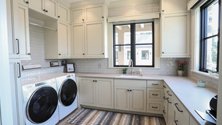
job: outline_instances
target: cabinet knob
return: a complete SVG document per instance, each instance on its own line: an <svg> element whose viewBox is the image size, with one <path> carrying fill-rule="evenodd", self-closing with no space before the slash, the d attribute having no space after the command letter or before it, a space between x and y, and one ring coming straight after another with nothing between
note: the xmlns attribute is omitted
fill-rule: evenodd
<svg viewBox="0 0 222 125"><path fill-rule="evenodd" d="M101 17L104 18L104 16Z"/></svg>
<svg viewBox="0 0 222 125"><path fill-rule="evenodd" d="M102 53L103 55L105 54L103 53Z"/></svg>
<svg viewBox="0 0 222 125"><path fill-rule="evenodd" d="M128 90L131 92L133 90Z"/></svg>
<svg viewBox="0 0 222 125"><path fill-rule="evenodd" d="M44 11L47 12L48 12L48 10Z"/></svg>
<svg viewBox="0 0 222 125"><path fill-rule="evenodd" d="M59 55L61 55L60 52Z"/></svg>
<svg viewBox="0 0 222 125"><path fill-rule="evenodd" d="M85 53L82 54L85 55Z"/></svg>
<svg viewBox="0 0 222 125"><path fill-rule="evenodd" d="M164 10L161 11L164 12Z"/></svg>
<svg viewBox="0 0 222 125"><path fill-rule="evenodd" d="M31 55L31 53L28 53L28 55Z"/></svg>
<svg viewBox="0 0 222 125"><path fill-rule="evenodd" d="M81 20L84 21L84 19Z"/></svg>
<svg viewBox="0 0 222 125"><path fill-rule="evenodd" d="M42 10L46 12L46 10L44 9Z"/></svg>
<svg viewBox="0 0 222 125"><path fill-rule="evenodd" d="M164 52L161 53L164 54Z"/></svg>
<svg viewBox="0 0 222 125"><path fill-rule="evenodd" d="M60 18L60 16L57 17Z"/></svg>
<svg viewBox="0 0 222 125"><path fill-rule="evenodd" d="M27 4L29 4L29 1L24 2Z"/></svg>

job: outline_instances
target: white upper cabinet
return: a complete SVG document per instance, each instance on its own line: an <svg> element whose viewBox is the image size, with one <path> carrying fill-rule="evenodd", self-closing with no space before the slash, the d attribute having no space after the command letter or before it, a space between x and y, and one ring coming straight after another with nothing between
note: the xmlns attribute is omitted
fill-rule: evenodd
<svg viewBox="0 0 222 125"><path fill-rule="evenodd" d="M101 21L104 20L104 11L105 13L103 6L104 5L99 5L97 6L89 6L85 7L85 22L97 21Z"/></svg>
<svg viewBox="0 0 222 125"><path fill-rule="evenodd" d="M69 23L70 17L70 13L69 8L66 7L60 4L58 4L58 19L61 21L65 21L63 22Z"/></svg>
<svg viewBox="0 0 222 125"><path fill-rule="evenodd" d="M104 56L104 27L103 22L96 22L98 23L94 22L96 23L86 23L85 26L85 35L86 51L86 56L89 57L96 57L100 58L99 57L103 58Z"/></svg>
<svg viewBox="0 0 222 125"><path fill-rule="evenodd" d="M70 51L70 28L69 24L64 23L59 21L58 24L58 48L59 56L63 58L69 58L71 54Z"/></svg>
<svg viewBox="0 0 222 125"><path fill-rule="evenodd" d="M75 59L75 57L78 58L85 57L85 49L84 34L84 25L83 23L81 24L77 24L72 26L72 54Z"/></svg>
<svg viewBox="0 0 222 125"><path fill-rule="evenodd" d="M161 36L162 42L162 46L161 57L184 57L190 57L190 51L189 53L190 43L190 13L178 13L176 14L166 14L162 15L161 24L162 25L161 30L162 38Z"/></svg>
<svg viewBox="0 0 222 125"><path fill-rule="evenodd" d="M8 21L7 25L8 29L8 36L9 34L8 40L9 54L9 58L13 58L16 59L20 58L20 51L18 35L18 4L16 0L7 0L7 13L8 13L7 15Z"/></svg>
<svg viewBox="0 0 222 125"><path fill-rule="evenodd" d="M31 59L30 54L31 56L30 50L30 46L29 29L29 23L28 8L24 6L20 5L18 5L18 30L19 28L18 40L17 40L19 44L20 49L18 50L20 54L21 60L29 60Z"/></svg>
<svg viewBox="0 0 222 125"><path fill-rule="evenodd" d="M27 1L29 2L29 8L38 12L42 13L46 12L44 10L44 0L31 0Z"/></svg>
<svg viewBox="0 0 222 125"><path fill-rule="evenodd" d="M75 8L77 9L72 9L71 12L71 22L74 23L80 23L84 22L85 16L84 12L84 8Z"/></svg>
<svg viewBox="0 0 222 125"><path fill-rule="evenodd" d="M161 0L161 7L162 13L173 13L187 11L187 0Z"/></svg>
<svg viewBox="0 0 222 125"><path fill-rule="evenodd" d="M45 10L45 14L52 17L57 18L57 2L53 0L44 0L44 6L43 10Z"/></svg>

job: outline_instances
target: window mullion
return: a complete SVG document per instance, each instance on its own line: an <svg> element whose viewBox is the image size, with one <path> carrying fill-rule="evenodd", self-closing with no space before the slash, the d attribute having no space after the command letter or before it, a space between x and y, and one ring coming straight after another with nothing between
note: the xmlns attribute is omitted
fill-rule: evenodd
<svg viewBox="0 0 222 125"><path fill-rule="evenodd" d="M135 50L136 52L135 47L135 42L136 38L135 33L136 29L135 28L135 23L132 23L131 26L131 58L133 61L133 66L136 66L136 58L135 55L136 57L135 52L136 54Z"/></svg>

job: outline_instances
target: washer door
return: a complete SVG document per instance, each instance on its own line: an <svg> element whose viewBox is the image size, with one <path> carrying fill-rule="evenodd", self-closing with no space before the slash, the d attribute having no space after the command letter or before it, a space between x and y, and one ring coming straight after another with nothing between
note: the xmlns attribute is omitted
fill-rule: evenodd
<svg viewBox="0 0 222 125"><path fill-rule="evenodd" d="M66 79L68 80L65 80L61 86L59 95L59 99L62 104L62 105L66 106L70 106L75 100L77 95L77 87L76 82L71 79Z"/></svg>
<svg viewBox="0 0 222 125"><path fill-rule="evenodd" d="M43 87L41 88L40 88L36 91L33 94L29 100L28 105L27 103L26 111L28 119L33 123L42 123L48 120L54 113L57 107L58 103L58 98L57 93L55 89L51 87Z"/></svg>

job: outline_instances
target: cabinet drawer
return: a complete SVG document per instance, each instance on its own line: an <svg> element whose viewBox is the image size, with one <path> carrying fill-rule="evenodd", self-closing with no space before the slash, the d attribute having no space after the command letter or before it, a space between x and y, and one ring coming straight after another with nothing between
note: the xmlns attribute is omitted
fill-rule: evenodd
<svg viewBox="0 0 222 125"><path fill-rule="evenodd" d="M162 114L162 109L163 111L162 107L163 108L162 102L157 102L153 101L155 102L147 102L147 112L151 113L155 113Z"/></svg>
<svg viewBox="0 0 222 125"><path fill-rule="evenodd" d="M147 87L152 88L163 88L163 86L164 82L162 81L147 81Z"/></svg>
<svg viewBox="0 0 222 125"><path fill-rule="evenodd" d="M163 101L163 89L155 89L147 88L147 100L151 99L154 100Z"/></svg>
<svg viewBox="0 0 222 125"><path fill-rule="evenodd" d="M133 87L146 88L146 81L144 80L122 80L116 79L118 80L114 80L115 85L114 83L114 85L117 86L124 86Z"/></svg>

